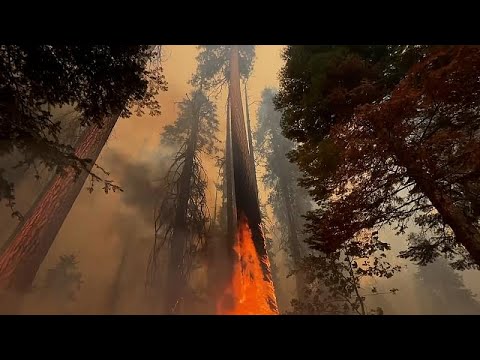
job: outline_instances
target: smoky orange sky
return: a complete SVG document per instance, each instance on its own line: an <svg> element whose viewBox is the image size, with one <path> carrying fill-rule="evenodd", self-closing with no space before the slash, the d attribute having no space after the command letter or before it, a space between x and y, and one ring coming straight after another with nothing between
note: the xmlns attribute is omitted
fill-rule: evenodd
<svg viewBox="0 0 480 360"><path fill-rule="evenodd" d="M162 108L162 115L155 117L146 115L139 117L133 115L127 119L119 119L97 162L111 173L111 178L124 189L124 193L111 193L106 196L99 183L91 194L86 190L87 182L66 219L37 275L36 285L43 281L47 270L55 265L62 254L76 254L84 281L75 301L68 309L41 303L38 298L27 299L24 313L57 313L68 312L80 314L97 313L108 313L114 280L118 275L120 261L124 253L128 253L128 266L121 274L121 288L117 308L119 313L153 313L152 309L145 302L145 276L148 257L153 241L153 213L152 182L162 176L162 157L172 150L160 145L160 139L164 126L172 123L176 119L177 103L192 89L188 82L196 67L197 46L169 46L163 46L164 62L164 74L168 83L168 91L160 94L158 98ZM256 128L256 115L262 90L266 87L278 87L278 73L283 64L281 57L282 46L256 45L256 57L253 72L248 82L248 93L252 126ZM396 284L391 285L400 288L399 296L405 301L395 301L396 313L418 313L412 276L416 269L410 262L407 268L399 275L394 277ZM26 211L46 181L44 177L39 183L33 186L30 180L17 185L17 202L21 211ZM16 226L16 221L10 218L9 209L1 208L0 213L0 246ZM218 137L222 142L225 138L226 88L217 100L220 129ZM218 176L211 160L205 163L209 178L208 200L211 205L214 198L214 182ZM463 272L467 286L480 294L478 272ZM405 244L399 241L393 246L400 248ZM261 197L265 199L265 189L261 186ZM284 269L282 275L285 279L288 271ZM259 179L263 169L257 169Z"/></svg>
<svg viewBox="0 0 480 360"><path fill-rule="evenodd" d="M146 115L139 117L133 115L127 119L120 119L114 129L97 162L111 172L111 177L124 188L125 193L111 193L106 195L99 184L91 195L86 189L87 182L65 221L37 276L36 282L42 281L47 269L53 267L61 255L73 253L77 255L84 282L72 310L76 313L101 313L105 311L114 278L123 252L126 246L136 259L137 266L135 275L129 279L137 284L130 286L127 303L123 308L125 312L137 312L142 297L148 253L153 241L153 202L151 220L147 213L142 215L135 206L129 206L124 199L129 194L136 193L149 186L147 181L131 182L131 174L126 173L125 163L141 165L136 175L152 180L160 175L156 170L156 161L161 153L160 136L165 125L170 124L175 120L177 109L175 102L180 101L192 89L188 82L195 70L197 50L196 46L163 46L164 74L168 83L168 91L160 94L158 98L162 107L162 114L156 118ZM248 91L251 119L254 127L256 122L256 114L261 92L267 86L278 87L278 73L282 65L281 52L283 46L257 46L254 70L248 82ZM220 129L224 131L226 90L217 100ZM213 197L213 180L216 180L217 170L207 163L207 170L210 182L208 197L211 203ZM30 312L36 311L34 304L29 304ZM225 135L220 131L218 138L223 141ZM148 210L149 204L143 204Z"/></svg>

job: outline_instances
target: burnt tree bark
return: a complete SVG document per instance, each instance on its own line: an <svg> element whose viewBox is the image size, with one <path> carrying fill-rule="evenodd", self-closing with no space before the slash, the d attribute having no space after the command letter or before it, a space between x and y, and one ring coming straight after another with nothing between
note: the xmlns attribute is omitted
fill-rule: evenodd
<svg viewBox="0 0 480 360"><path fill-rule="evenodd" d="M260 258L268 258L265 246L264 236L261 227L261 216L257 194L255 176L255 170L250 156L243 112L240 84L239 57L238 46L232 46L230 62L230 74L229 89L231 109L231 135L233 166L234 192L236 196L235 202L238 222L240 216L244 215L247 219L252 235L256 251ZM261 261L262 269L265 280L272 281L270 270L267 264ZM268 299L272 308L276 309L277 307L274 299Z"/></svg>
<svg viewBox="0 0 480 360"><path fill-rule="evenodd" d="M0 290L12 290L18 292L23 292L29 289L41 264L48 252L57 234L81 190L88 175L88 171L83 171L77 176L73 168L67 168L64 175L57 175L53 177L42 193L25 217L24 221L20 224L8 242L8 246L0 256ZM101 126L97 124L92 125L85 130L77 143L75 155L80 158L87 158L92 160L87 169L89 171L97 159L109 136L119 116L119 111L105 119Z"/></svg>

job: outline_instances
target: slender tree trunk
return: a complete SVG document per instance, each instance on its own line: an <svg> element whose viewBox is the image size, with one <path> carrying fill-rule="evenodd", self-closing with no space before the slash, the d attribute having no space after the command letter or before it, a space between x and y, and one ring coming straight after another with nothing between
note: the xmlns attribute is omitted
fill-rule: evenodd
<svg viewBox="0 0 480 360"><path fill-rule="evenodd" d="M178 192L178 200L175 213L174 227L170 251L168 277L167 282L167 296L166 309L167 313L176 313L180 310L178 305L182 299L184 290L186 285L186 280L183 266L185 252L189 235L187 227L187 218L188 204L190 197L194 160L198 138L200 109L201 104L197 104L196 99L193 99L193 107L194 105L192 128L188 146L186 152L185 162L183 166L179 181Z"/></svg>
<svg viewBox="0 0 480 360"><path fill-rule="evenodd" d="M358 281L356 276L352 267L352 262L351 258L347 255L347 259L349 263L349 270L351 278L351 282L355 292L357 300L359 301L361 310L361 315L366 315L366 311L364 302L363 298L360 294L358 288Z"/></svg>
<svg viewBox="0 0 480 360"><path fill-rule="evenodd" d="M294 214L295 201L294 186L290 180L290 176L292 176L285 171L281 171L279 178L279 183L281 195L284 202L287 217L288 239L288 244L294 267L298 271L301 259L300 243L298 237L297 223L294 216L299 216L299 214ZM302 300L304 296L305 283L304 274L300 272L297 272L295 278L297 296L299 300ZM274 150L277 165L285 162L285 153L288 151L284 147L279 145ZM279 144L280 142L279 135L275 132L273 132L272 137L273 144Z"/></svg>
<svg viewBox="0 0 480 360"><path fill-rule="evenodd" d="M124 244L124 249L123 247L121 259L114 277L113 282L109 296L107 307L107 312L111 314L115 314L116 312L120 294L121 281L123 276L126 260L128 255L127 244Z"/></svg>
<svg viewBox="0 0 480 360"><path fill-rule="evenodd" d="M38 197L40 197L44 190L55 175L54 170L50 170L45 167L41 166L38 170L39 179L35 180L33 179L32 174L27 173L27 169L18 168L11 176L9 174L9 180L16 184L20 184L25 181L32 189L38 189L34 195L32 196L30 206L34 205ZM72 117L74 110L64 115L60 116L61 120L60 120L62 128L58 137L60 142L74 147L81 135L81 129L80 118ZM13 239L11 236L0 244L0 255L5 250ZM8 159L8 164L0 164L0 168L11 168L18 163L18 159L14 161ZM58 116L56 116L55 120L59 121ZM0 229L2 225L0 222Z"/></svg>
<svg viewBox="0 0 480 360"><path fill-rule="evenodd" d="M285 177L279 177L280 186L287 216L288 238L288 244L294 267L297 271L295 278L297 296L300 301L304 298L304 294L305 282L303 273L299 271L299 267L301 259L300 245L297 232L297 225L295 219L294 210L292 205L294 202L294 197Z"/></svg>
<svg viewBox="0 0 480 360"><path fill-rule="evenodd" d="M257 199L258 197L258 185L256 175L256 170L254 152L252 134L250 119L249 112L248 96L247 91L247 86L246 81L244 86L245 96L245 102L246 116L247 132L249 149L250 159L251 164L250 165L253 170L253 173L256 193Z"/></svg>
<svg viewBox="0 0 480 360"><path fill-rule="evenodd" d="M434 187L434 182L426 180L423 176L417 172L414 165L406 165L407 171L422 191L429 199L432 204L440 214L444 222L450 226L458 242L465 246L465 247L476 264L480 265L480 231L474 224L475 220L468 217L465 213L464 209L458 207L448 195L448 194Z"/></svg>
<svg viewBox="0 0 480 360"><path fill-rule="evenodd" d="M9 245L0 256L0 290L11 290L19 292L23 292L29 289L41 264L48 252L57 234L82 188L84 183L88 176L88 172L84 171L77 177L73 168L68 168L63 176L57 175L53 177L42 194L26 216L24 221L16 230L9 241ZM92 125L84 131L77 144L75 155L80 158L87 158L92 160L89 169L93 166L108 138L119 116L119 111L113 115L106 118L101 127L97 125Z"/></svg>

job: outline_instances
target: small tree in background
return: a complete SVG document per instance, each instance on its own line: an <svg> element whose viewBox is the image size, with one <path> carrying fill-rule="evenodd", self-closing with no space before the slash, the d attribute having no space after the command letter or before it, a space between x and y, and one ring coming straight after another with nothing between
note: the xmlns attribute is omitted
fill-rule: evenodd
<svg viewBox="0 0 480 360"><path fill-rule="evenodd" d="M394 294L399 290L394 288L383 292L374 287L367 289L362 280L375 277L384 278L390 278L397 272L401 270L400 266L392 266L386 259L385 251L390 250L390 246L386 243L379 241L377 234L373 232L372 236L365 235L358 239L346 242L342 248L328 254L318 253L305 257L301 263L300 270L304 272L306 281L305 296L303 300L292 300L293 313L308 314L355 314L359 315L378 314L383 314L382 308L369 309L366 300L369 296L388 294Z"/></svg>
<svg viewBox="0 0 480 360"><path fill-rule="evenodd" d="M43 288L45 290L51 295L63 301L71 301L75 300L75 294L79 291L82 284L83 284L82 275L78 268L78 261L75 255L72 254L68 255L64 255L60 256L58 263L52 268L48 270Z"/></svg>

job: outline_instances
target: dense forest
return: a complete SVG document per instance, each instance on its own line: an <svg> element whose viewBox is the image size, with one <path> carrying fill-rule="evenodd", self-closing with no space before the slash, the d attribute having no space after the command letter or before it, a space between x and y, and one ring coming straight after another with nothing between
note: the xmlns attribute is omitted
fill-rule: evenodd
<svg viewBox="0 0 480 360"><path fill-rule="evenodd" d="M130 314L299 315L480 314L480 73L480 46L467 45L202 45L196 46L142 45L0 45L0 306L0 314Z"/></svg>

